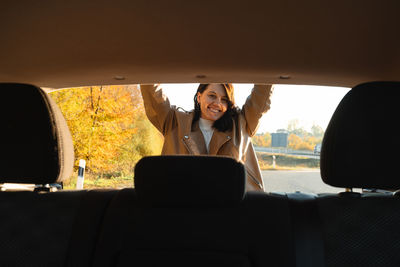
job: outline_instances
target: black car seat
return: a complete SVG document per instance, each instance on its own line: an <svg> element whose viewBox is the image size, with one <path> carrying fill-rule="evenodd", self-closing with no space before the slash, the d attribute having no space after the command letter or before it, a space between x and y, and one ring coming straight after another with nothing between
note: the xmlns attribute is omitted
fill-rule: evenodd
<svg viewBox="0 0 400 267"><path fill-rule="evenodd" d="M10 183L43 184L61 182L70 176L74 162L74 154L71 136L62 114L50 96L42 90L34 86L22 84L0 83L0 90L2 94L0 109L2 115L2 127L0 143L2 153L0 153L0 183Z"/></svg>
<svg viewBox="0 0 400 267"><path fill-rule="evenodd" d="M102 216L111 197L110 192L74 191L44 192L23 190L25 191L8 191L0 192L0 212L1 216L0 225L0 266L61 266L70 261L76 265L88 266L91 254L97 241L97 229L100 225ZM3 95L0 99L0 109L2 116L2 128L0 140L0 183L16 183L45 185L56 183L61 183L71 175L74 159L72 141L67 125L60 111L49 95L39 88L31 85L7 83L0 83L0 91ZM79 252L73 249L80 247Z"/></svg>
<svg viewBox="0 0 400 267"><path fill-rule="evenodd" d="M103 229L95 255L94 266L265 266L291 266L293 262L291 235L289 229L288 203L285 196L253 192L245 193L245 171L243 165L230 158L205 156L156 156L142 159L135 167L135 189L122 190L113 201L106 216Z"/></svg>
<svg viewBox="0 0 400 267"><path fill-rule="evenodd" d="M396 152L400 150L400 139L397 133L397 124L400 113L398 103L400 88L400 82L372 82L359 85L354 88L343 98L332 117L324 136L321 153L321 175L324 182L332 186L348 188L346 192L335 195L320 196L317 201L320 216L326 266L400 266L400 199L393 192L400 188L400 180L397 171L399 157ZM381 189L387 190L387 193L373 193L351 192L353 188Z"/></svg>

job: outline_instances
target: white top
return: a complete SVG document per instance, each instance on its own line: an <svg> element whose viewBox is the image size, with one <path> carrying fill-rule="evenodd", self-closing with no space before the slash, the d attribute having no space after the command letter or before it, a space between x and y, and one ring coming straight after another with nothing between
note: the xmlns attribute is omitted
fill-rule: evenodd
<svg viewBox="0 0 400 267"><path fill-rule="evenodd" d="M199 127L204 137L205 142L206 146L207 152L209 152L209 147L210 141L212 137L214 129L213 130L212 126L214 122L212 121L201 118L200 117L199 123Z"/></svg>

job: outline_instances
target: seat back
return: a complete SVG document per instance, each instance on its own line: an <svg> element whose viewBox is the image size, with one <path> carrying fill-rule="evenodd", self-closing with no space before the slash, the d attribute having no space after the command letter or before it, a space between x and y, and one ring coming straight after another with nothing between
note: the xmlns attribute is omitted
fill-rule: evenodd
<svg viewBox="0 0 400 267"><path fill-rule="evenodd" d="M398 119L397 101L400 90L400 82L374 82L360 85L352 89L343 99L333 115L325 134L321 152L321 174L325 183L334 186L348 188L396 189L400 188L400 179L396 176L397 156L392 152L400 149L400 141L394 132L389 130ZM397 228L400 223L400 199L389 192L368 194L362 193L345 192L337 195L320 196L317 201L322 226L325 254L326 266L400 266L400 245L398 237L400 233Z"/></svg>
<svg viewBox="0 0 400 267"><path fill-rule="evenodd" d="M230 158L199 156L162 156L144 158L135 167L135 189L122 190L114 200L106 217L95 259L95 266L125 265L146 266L264 266L280 262L285 267L291 259L287 255L290 248L288 232L282 229L289 226L287 206L284 196L272 196L255 192L245 194L245 170L243 165ZM273 218L266 212L261 212L262 208L274 214Z"/></svg>
<svg viewBox="0 0 400 267"><path fill-rule="evenodd" d="M2 216L0 223L0 266L86 266L90 265L97 240L98 233L106 207L116 191L82 191L63 191L46 193L25 191L10 191L0 192L0 212ZM68 178L71 173L74 160L71 136L65 121L60 111L49 95L39 88L31 85L22 84L0 83L0 91L3 95L0 99L0 110L3 115L3 126L0 136L1 153L0 158L0 183L19 183L44 184L59 183Z"/></svg>
<svg viewBox="0 0 400 267"><path fill-rule="evenodd" d="M399 114L398 107L398 95L400 91L400 82L372 82L359 85L348 92L336 109L325 132L321 150L321 175L324 182L330 185L338 187L359 188L400 189L400 181L394 173L397 173L398 157L395 152L400 146L400 142L395 129Z"/></svg>

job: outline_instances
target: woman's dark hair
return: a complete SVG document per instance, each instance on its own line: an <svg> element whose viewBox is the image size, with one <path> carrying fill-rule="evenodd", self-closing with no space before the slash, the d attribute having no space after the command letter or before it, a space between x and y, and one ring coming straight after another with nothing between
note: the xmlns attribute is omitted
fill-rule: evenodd
<svg viewBox="0 0 400 267"><path fill-rule="evenodd" d="M225 84L221 84L225 90L228 99L227 104L227 109L223 116L217 120L213 123L213 127L219 131L223 132L227 131L231 131L233 127L233 120L237 120L236 119L240 111L238 107L236 107L234 97L234 90L232 84L227 83ZM192 125L200 119L201 114L201 110L200 105L197 100L198 93L202 94L207 88L210 84L200 84L194 97L194 117L192 123Z"/></svg>

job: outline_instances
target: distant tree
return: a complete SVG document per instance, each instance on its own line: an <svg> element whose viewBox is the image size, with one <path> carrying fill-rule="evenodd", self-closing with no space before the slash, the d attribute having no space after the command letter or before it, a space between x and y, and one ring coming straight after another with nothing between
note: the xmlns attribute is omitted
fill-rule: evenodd
<svg viewBox="0 0 400 267"><path fill-rule="evenodd" d="M311 128L311 132L313 136L318 138L322 138L324 134L324 131L321 126L317 125L314 124Z"/></svg>
<svg viewBox="0 0 400 267"><path fill-rule="evenodd" d="M257 146L270 147L271 145L271 134L267 132L267 133L258 134L252 137L252 143Z"/></svg>
<svg viewBox="0 0 400 267"><path fill-rule="evenodd" d="M321 143L324 133L323 129L319 126L314 124L311 129L311 133L307 132L304 128L299 126L299 121L296 119L289 121L287 130L288 129L289 134L288 141L288 147L292 149L299 150L308 150L312 151L314 149L315 145Z"/></svg>
<svg viewBox="0 0 400 267"><path fill-rule="evenodd" d="M290 134L291 133L295 131L299 128L299 120L297 119L293 119L288 122L287 130Z"/></svg>
<svg viewBox="0 0 400 267"><path fill-rule="evenodd" d="M150 122L147 118L143 111L135 116L132 126L133 128L138 129L137 134L130 136L129 141L122 145L120 149L118 160L115 162L116 168L120 173L124 175L128 175L132 172L136 162L144 156L151 155L156 155L161 154L161 150L163 142L163 137L158 131Z"/></svg>
<svg viewBox="0 0 400 267"><path fill-rule="evenodd" d="M288 140L288 146L290 149L294 149L295 150L299 149L301 142L302 144L302 139L297 135L292 133L290 135L289 133Z"/></svg>
<svg viewBox="0 0 400 267"><path fill-rule="evenodd" d="M300 127L300 124L298 119L293 119L289 121L288 125L287 130L289 134L294 134L303 137L303 136L307 136L309 133L302 127Z"/></svg>

